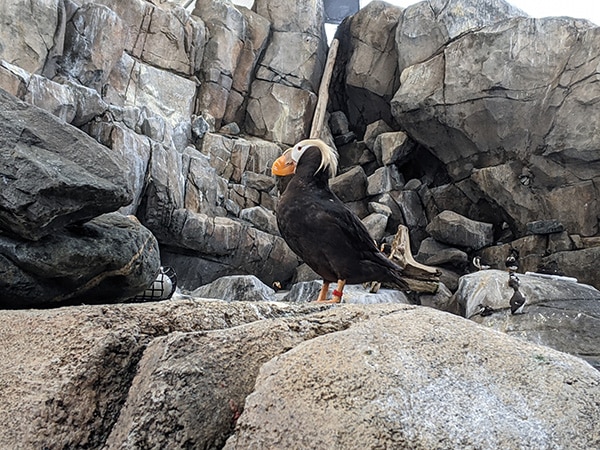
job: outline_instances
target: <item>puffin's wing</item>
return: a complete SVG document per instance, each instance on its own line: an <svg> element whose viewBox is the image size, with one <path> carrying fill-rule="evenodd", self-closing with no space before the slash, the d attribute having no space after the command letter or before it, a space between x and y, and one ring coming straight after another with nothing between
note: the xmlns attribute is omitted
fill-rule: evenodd
<svg viewBox="0 0 600 450"><path fill-rule="evenodd" d="M378 252L374 240L360 219L342 204L335 202L331 208L318 210L315 214L315 221L323 233L327 234L327 238L343 248L350 246L355 252L364 253Z"/></svg>

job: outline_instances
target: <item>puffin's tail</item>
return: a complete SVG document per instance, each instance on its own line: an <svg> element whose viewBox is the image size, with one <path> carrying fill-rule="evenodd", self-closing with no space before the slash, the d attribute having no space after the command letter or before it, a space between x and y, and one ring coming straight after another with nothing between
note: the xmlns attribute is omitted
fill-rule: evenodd
<svg viewBox="0 0 600 450"><path fill-rule="evenodd" d="M400 268L400 272L395 271L391 271L393 279L393 280L388 281L392 284L399 290L406 291L411 289L409 287L405 280L401 277L402 272Z"/></svg>
<svg viewBox="0 0 600 450"><path fill-rule="evenodd" d="M392 284L399 290L405 291L410 289L407 283L403 277L403 269L398 265L388 258L381 254L382 258L385 262L386 267L388 268L387 272L390 278L382 281Z"/></svg>

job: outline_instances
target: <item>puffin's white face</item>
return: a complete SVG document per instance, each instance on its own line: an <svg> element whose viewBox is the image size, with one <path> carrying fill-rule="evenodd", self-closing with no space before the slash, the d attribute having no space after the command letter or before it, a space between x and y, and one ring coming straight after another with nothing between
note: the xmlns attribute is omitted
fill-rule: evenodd
<svg viewBox="0 0 600 450"><path fill-rule="evenodd" d="M336 151L322 141L317 139L306 139L298 143L293 147L285 151L282 156L275 161L272 168L272 173L281 176L291 175L295 172L295 168L298 162L307 149L311 147L317 147L321 151L322 159L321 164L317 171L328 167L331 178L336 175L338 162L338 156Z"/></svg>
<svg viewBox="0 0 600 450"><path fill-rule="evenodd" d="M291 159L297 164L301 156L302 156L306 149L310 147L312 145L308 144L302 145L302 143L297 143L291 150Z"/></svg>

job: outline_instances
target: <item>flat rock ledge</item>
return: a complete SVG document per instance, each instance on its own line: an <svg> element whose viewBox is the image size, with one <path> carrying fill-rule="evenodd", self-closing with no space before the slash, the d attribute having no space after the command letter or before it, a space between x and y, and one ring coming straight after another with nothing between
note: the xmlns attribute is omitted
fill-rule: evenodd
<svg viewBox="0 0 600 450"><path fill-rule="evenodd" d="M209 299L179 298L157 303L65 307L52 310L5 310L0 328L0 427L0 449L67 448L112 449L141 448L224 448L231 449L370 448L600 448L600 373L582 359L494 331L462 318L426 307L400 304L327 305L275 302L231 302Z"/></svg>

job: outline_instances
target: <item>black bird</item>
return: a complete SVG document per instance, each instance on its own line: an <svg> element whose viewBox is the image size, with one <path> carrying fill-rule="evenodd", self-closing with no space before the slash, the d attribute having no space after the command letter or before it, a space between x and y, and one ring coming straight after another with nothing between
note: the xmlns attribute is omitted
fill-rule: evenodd
<svg viewBox="0 0 600 450"><path fill-rule="evenodd" d="M509 272L515 272L518 270L519 266L518 257L519 259L519 253L517 249L511 248L507 257L505 261L505 265Z"/></svg>
<svg viewBox="0 0 600 450"><path fill-rule="evenodd" d="M522 311L522 309L525 303L525 298L522 294L518 289L514 289L514 293L510 300L511 314L516 314Z"/></svg>
<svg viewBox="0 0 600 450"><path fill-rule="evenodd" d="M294 175L279 200L276 212L278 225L281 235L292 250L323 279L323 286L317 299L318 302L340 303L345 284L358 284L371 281L388 282L404 290L409 286L401 279L402 268L395 264L382 253L359 218L347 208L329 188L328 179L336 174L338 161L336 152L322 141L315 139L308 139L300 142L283 153L273 164L272 173L279 176ZM329 286L333 281L338 283L331 300L326 299Z"/></svg>
<svg viewBox="0 0 600 450"><path fill-rule="evenodd" d="M515 272L510 272L509 274L509 278L508 285L514 289L515 290L517 290L520 286L520 281Z"/></svg>

